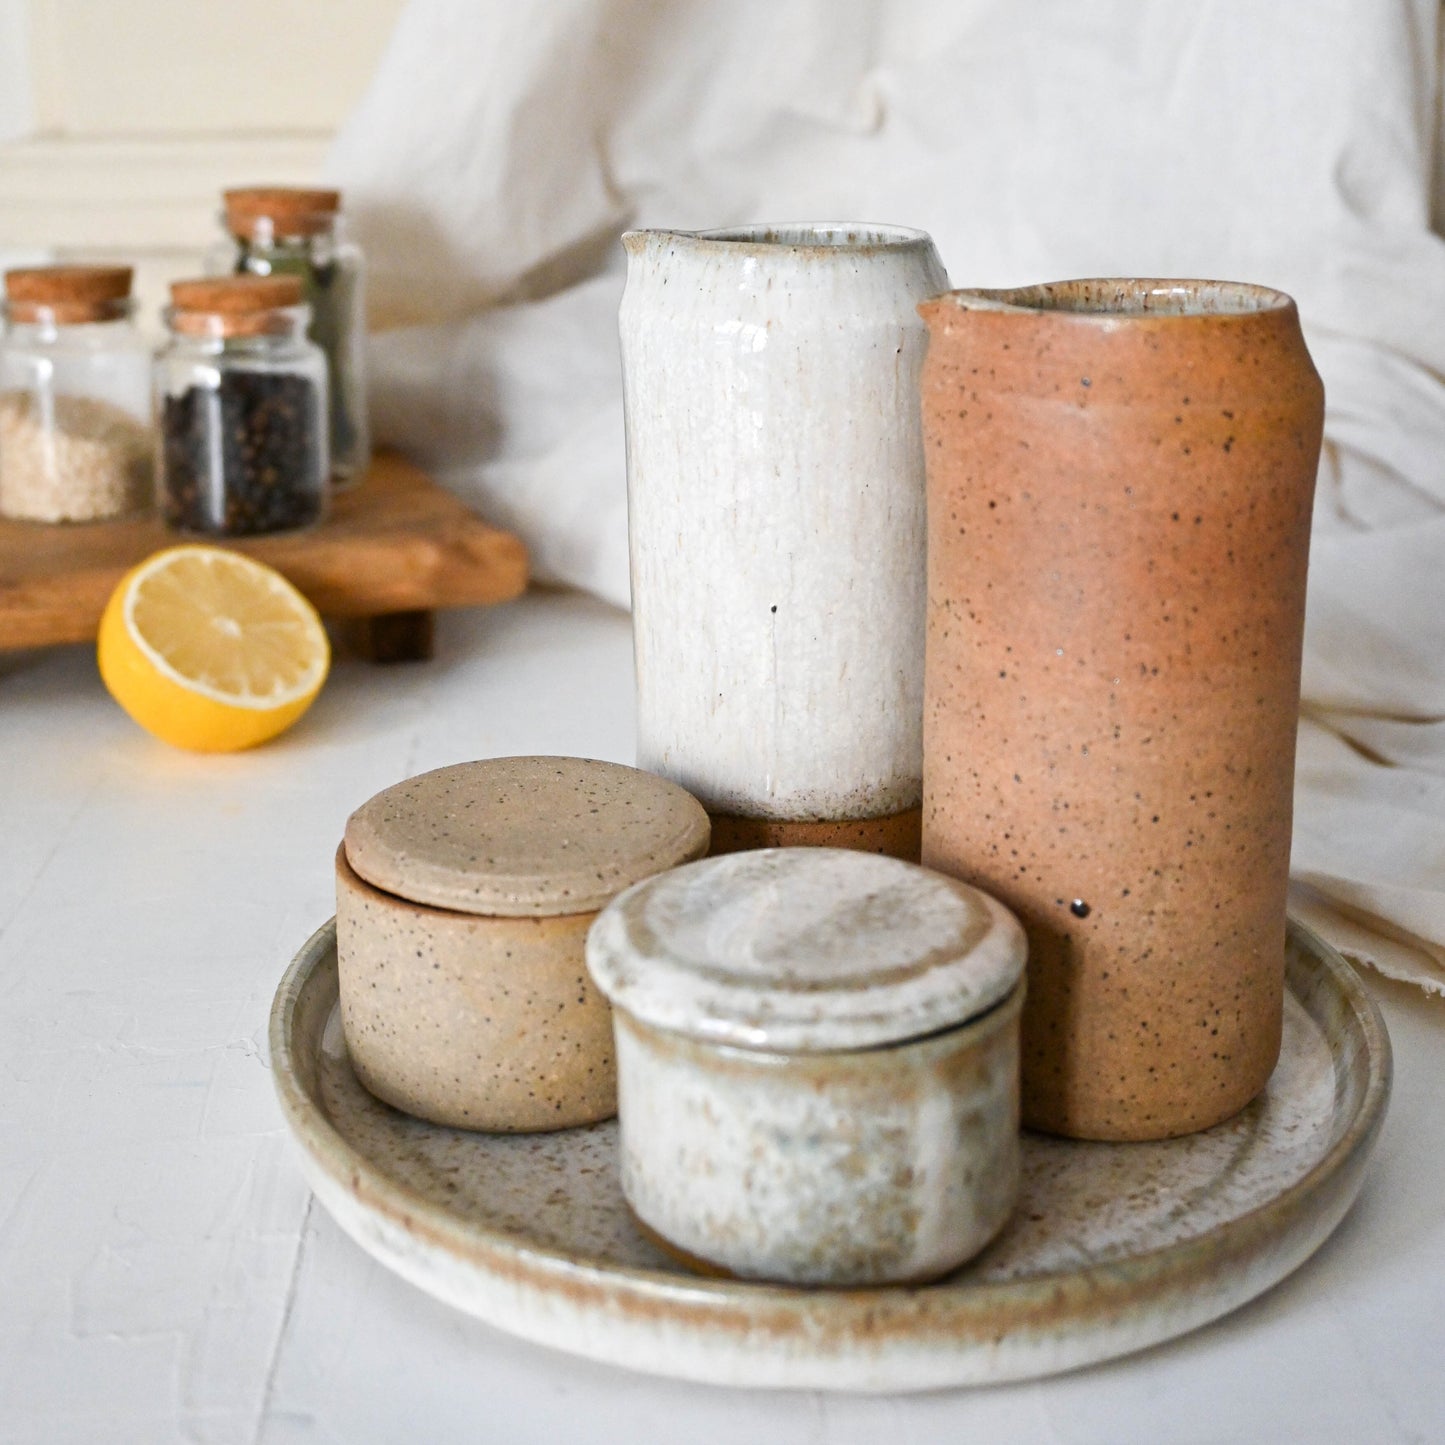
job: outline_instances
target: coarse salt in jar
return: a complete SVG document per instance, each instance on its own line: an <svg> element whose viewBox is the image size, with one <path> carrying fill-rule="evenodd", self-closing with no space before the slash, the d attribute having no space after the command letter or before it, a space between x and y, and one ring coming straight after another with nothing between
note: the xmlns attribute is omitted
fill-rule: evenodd
<svg viewBox="0 0 1445 1445"><path fill-rule="evenodd" d="M1019 1183L1018 1072L1025 936L1015 917L985 893L899 859L842 849L805 847L722 854L629 888L603 911L588 937L588 966L615 1011L623 1193L641 1226L667 1248L704 1270L792 1284L853 1286L925 1281L950 1272L994 1238L1012 1209Z"/></svg>
<svg viewBox="0 0 1445 1445"><path fill-rule="evenodd" d="M156 402L161 438L161 499L167 524L191 534L241 536L307 527L323 518L328 497L327 376L324 354L306 338L307 313L300 282L293 277L239 277L174 282L166 315L170 338L156 359Z"/></svg>
<svg viewBox="0 0 1445 1445"><path fill-rule="evenodd" d="M132 322L131 268L119 266L60 266L9 271L5 279L5 335L0 350L0 515L39 522L84 522L121 516L148 507L152 502L154 444L150 413L150 350Z"/></svg>

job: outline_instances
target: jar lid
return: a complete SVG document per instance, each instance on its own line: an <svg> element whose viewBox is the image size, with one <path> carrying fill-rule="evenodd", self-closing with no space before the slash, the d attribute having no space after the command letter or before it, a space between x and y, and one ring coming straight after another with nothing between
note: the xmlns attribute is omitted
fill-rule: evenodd
<svg viewBox="0 0 1445 1445"><path fill-rule="evenodd" d="M249 239L264 225L275 235L296 236L317 234L330 228L340 208L341 194L337 189L284 187L248 187L223 191L226 225L233 235Z"/></svg>
<svg viewBox="0 0 1445 1445"><path fill-rule="evenodd" d="M711 828L704 808L678 785L628 766L570 757L511 757L460 764L425 773L388 788L357 809L347 821L344 846L350 868L371 885L415 902L463 912L494 916L552 916L593 911L639 880L707 853Z"/></svg>
<svg viewBox="0 0 1445 1445"><path fill-rule="evenodd" d="M173 330L192 334L259 335L278 329L276 322L269 314L301 304L304 294L301 279L294 275L242 276L190 279L173 282L170 289L173 304L167 319Z"/></svg>
<svg viewBox="0 0 1445 1445"><path fill-rule="evenodd" d="M1017 919L997 901L971 886L916 865L880 855L830 848L793 848L720 855L648 880L628 890L604 910L589 934L586 962L598 986L614 1004L647 1025L711 1042L787 1052L851 1050L902 1042L965 1023L1005 999L1019 983L1026 956L1026 937Z"/></svg>
<svg viewBox="0 0 1445 1445"><path fill-rule="evenodd" d="M127 301L131 292L133 269L128 266L100 266L60 265L45 267L12 269L5 274L5 288L10 318L22 322L40 319L41 313L60 324L101 320L124 312L117 304Z"/></svg>

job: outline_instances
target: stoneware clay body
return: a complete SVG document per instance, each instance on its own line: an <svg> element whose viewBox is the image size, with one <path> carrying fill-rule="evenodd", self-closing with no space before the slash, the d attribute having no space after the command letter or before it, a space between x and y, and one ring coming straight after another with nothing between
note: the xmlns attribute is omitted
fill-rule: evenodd
<svg viewBox="0 0 1445 1445"><path fill-rule="evenodd" d="M681 788L631 768L585 759L524 756L461 764L426 773L381 792L351 815L336 861L340 1012L346 1045L358 1077L371 1093L408 1113L454 1127L508 1131L564 1128L609 1117L617 1110L610 1010L585 971L585 935L602 904L639 879L706 853L709 835L706 814Z"/></svg>
<svg viewBox="0 0 1445 1445"><path fill-rule="evenodd" d="M1200 1130L1234 1114L1265 1086L1280 1048L1293 770L1311 505L1321 438L1323 394L1290 298L1262 287L1195 281L1090 280L1001 292L955 292L922 306L931 337L923 384L929 529L923 861L988 889L1020 915L1030 936L1029 987L1023 1027L1023 1121L1053 1133L1093 1139L1150 1139Z"/></svg>
<svg viewBox="0 0 1445 1445"><path fill-rule="evenodd" d="M803 1284L861 1285L930 1279L948 1272L978 1251L1003 1227L1018 1188L1018 1025L1025 943L1018 920L980 891L900 860L841 849L812 847L734 853L681 868L630 889L600 914L588 941L588 968L615 1006L623 1192L644 1229L692 1264L734 1275Z"/></svg>
<svg viewBox="0 0 1445 1445"><path fill-rule="evenodd" d="M930 239L921 232L874 226L788 225L690 233L644 231L624 236L630 266L620 319L625 386L632 594L638 693L638 765L675 780L699 797L715 819L714 850L786 844L837 845L918 857L921 771L925 510L917 383L926 337L915 306L948 284Z"/></svg>

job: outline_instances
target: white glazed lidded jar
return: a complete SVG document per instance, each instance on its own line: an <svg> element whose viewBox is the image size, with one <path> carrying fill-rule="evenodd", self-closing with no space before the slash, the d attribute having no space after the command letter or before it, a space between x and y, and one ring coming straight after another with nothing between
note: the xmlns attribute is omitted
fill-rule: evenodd
<svg viewBox="0 0 1445 1445"><path fill-rule="evenodd" d="M924 232L884 226L820 224L760 226L698 232L638 231L624 236L630 267L620 315L626 417L631 573L638 697L638 765L671 778L699 797L713 817L714 850L800 843L856 847L916 858L919 850L925 566L924 473L917 384L927 336L916 306L949 284L932 242Z"/></svg>
<svg viewBox="0 0 1445 1445"><path fill-rule="evenodd" d="M987 894L919 866L865 852L813 847L739 852L690 864L631 887L602 910L587 939L587 967L614 1009L623 1194L643 1229L693 1265L742 1277L797 1284L862 1285L924 1281L946 1274L982 1249L1008 1219L1019 1185L1019 1032L1025 940L1018 920Z"/></svg>

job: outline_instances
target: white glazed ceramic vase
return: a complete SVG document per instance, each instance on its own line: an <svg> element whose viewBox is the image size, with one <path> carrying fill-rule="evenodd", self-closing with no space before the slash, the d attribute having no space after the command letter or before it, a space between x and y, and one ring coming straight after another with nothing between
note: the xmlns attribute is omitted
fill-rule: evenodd
<svg viewBox="0 0 1445 1445"><path fill-rule="evenodd" d="M630 267L619 319L625 384L631 571L637 677L639 766L683 784L716 816L821 822L883 818L920 805L925 578L925 497L918 380L927 337L916 304L948 286L932 241L923 232L870 226L792 225L694 233L643 231L624 236Z"/></svg>

